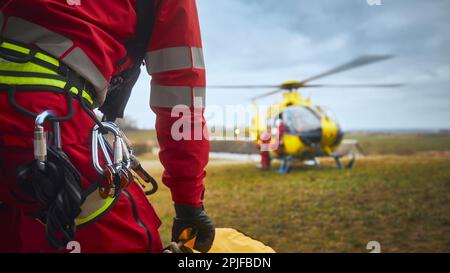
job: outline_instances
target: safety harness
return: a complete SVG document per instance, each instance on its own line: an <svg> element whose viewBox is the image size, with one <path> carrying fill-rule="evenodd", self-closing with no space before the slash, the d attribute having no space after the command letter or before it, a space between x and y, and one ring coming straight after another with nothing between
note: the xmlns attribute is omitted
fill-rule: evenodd
<svg viewBox="0 0 450 273"><path fill-rule="evenodd" d="M135 180L132 169L143 181L136 179L144 189L149 183L154 187L145 194L151 194L157 191L157 183L141 166L124 134L113 122L100 122L93 112L95 97L94 89L89 83L61 62L40 50L15 41L0 38L0 90L7 90L9 103L20 113L35 120L34 137L34 160L16 169L16 181L20 192L12 193L20 202L37 205L37 209L30 214L46 226L46 235L49 242L55 249L64 249L67 243L74 240L77 226L86 225L96 220L112 208L123 190ZM81 175L63 151L60 134L60 123L71 119L74 115L73 98L78 100L85 111L96 123L92 136L92 154L94 166L99 174L99 179L83 192L82 188ZM47 91L65 95L69 110L65 116L59 117L53 112L49 110L39 113L30 112L17 103L15 97L16 92L31 92L33 91ZM100 163L98 155L101 151L107 162L104 168ZM52 125L53 132L44 132L44 127L47 123ZM114 137L114 141L111 145L106 136L110 132ZM47 133L52 137L45 137Z"/></svg>
<svg viewBox="0 0 450 273"><path fill-rule="evenodd" d="M0 51L0 58L3 59L1 64L2 68L0 74L2 77L1 84L6 85L16 86L14 91L25 91L40 90L43 86L47 90L53 92L63 94L71 93L76 96L81 97L93 106L94 102L95 94L94 88L86 81L80 77L68 67L56 59L44 53L19 42L0 37L1 48ZM30 113L24 113L30 117Z"/></svg>

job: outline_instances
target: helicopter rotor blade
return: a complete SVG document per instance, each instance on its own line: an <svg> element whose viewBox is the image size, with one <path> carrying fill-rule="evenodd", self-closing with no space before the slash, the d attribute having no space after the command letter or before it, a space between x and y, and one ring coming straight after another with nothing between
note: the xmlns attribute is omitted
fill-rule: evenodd
<svg viewBox="0 0 450 273"><path fill-rule="evenodd" d="M270 96L283 91L282 89L278 89L276 90L262 94L251 98L251 100L255 100L260 99L265 97Z"/></svg>
<svg viewBox="0 0 450 273"><path fill-rule="evenodd" d="M344 64L338 66L321 74L311 77L301 82L305 83L308 82L322 78L339 73L357 68L363 66L390 59L394 57L393 55L366 55L355 59L354 60Z"/></svg>
<svg viewBox="0 0 450 273"><path fill-rule="evenodd" d="M302 86L302 88L396 88L403 87L406 85L402 84L307 84Z"/></svg>
<svg viewBox="0 0 450 273"><path fill-rule="evenodd" d="M217 89L261 89L274 88L278 88L281 86L277 85L208 85L208 88Z"/></svg>

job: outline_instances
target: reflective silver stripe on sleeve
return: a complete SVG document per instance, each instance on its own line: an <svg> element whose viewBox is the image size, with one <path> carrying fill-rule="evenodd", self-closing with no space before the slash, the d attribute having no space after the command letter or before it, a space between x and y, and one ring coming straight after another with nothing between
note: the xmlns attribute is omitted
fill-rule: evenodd
<svg viewBox="0 0 450 273"><path fill-rule="evenodd" d="M154 51L147 52L145 58L147 66L148 74L157 73L167 71L177 70L189 68L191 67L191 58L190 51L189 47L173 47Z"/></svg>
<svg viewBox="0 0 450 273"><path fill-rule="evenodd" d="M0 12L0 34L3 27L4 20L4 16L2 12Z"/></svg>
<svg viewBox="0 0 450 273"><path fill-rule="evenodd" d="M166 86L152 85L151 90L150 102L150 106L159 107L166 107L170 108L178 105L182 105L191 106L192 102L192 92L191 87L177 86Z"/></svg>
<svg viewBox="0 0 450 273"><path fill-rule="evenodd" d="M17 17L10 17L7 21L6 26L2 35L7 38L29 44L33 43L53 56L58 58L62 55L69 49L74 45L72 41L57 33L35 24Z"/></svg>
<svg viewBox="0 0 450 273"><path fill-rule="evenodd" d="M173 47L147 52L145 57L147 68L148 73L150 74L168 71L180 70L183 69L192 68L205 69L205 65L204 61L203 50L200 48L192 47L194 48L186 47Z"/></svg>
<svg viewBox="0 0 450 273"><path fill-rule="evenodd" d="M151 90L150 102L150 106L155 107L162 107L171 108L178 105L184 105L192 108L193 102L199 102L204 106L205 96L205 88L200 87L196 87L192 92L192 87L180 86L166 86L152 85ZM191 97L194 93L195 98ZM199 105L195 105L195 107L199 107Z"/></svg>
<svg viewBox="0 0 450 273"><path fill-rule="evenodd" d="M77 47L72 50L62 61L70 67L76 71L83 77L87 80L96 88L97 94L96 102L98 105L102 105L105 99L106 95L106 90L108 83L103 75L92 61L85 53L82 49Z"/></svg>
<svg viewBox="0 0 450 273"><path fill-rule="evenodd" d="M205 64L204 60L203 49L202 48L198 48L194 47L192 48L191 48L193 63L193 67L199 69L205 69Z"/></svg>

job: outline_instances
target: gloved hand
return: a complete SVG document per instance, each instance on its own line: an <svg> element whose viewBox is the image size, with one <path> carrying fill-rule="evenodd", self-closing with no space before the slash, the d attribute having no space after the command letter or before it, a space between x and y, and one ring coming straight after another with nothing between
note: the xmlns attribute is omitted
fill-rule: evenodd
<svg viewBox="0 0 450 273"><path fill-rule="evenodd" d="M174 219L172 230L172 242L178 242L182 233L187 229L191 228L192 232L196 232L196 236L195 241L193 248L198 251L205 253L210 249L214 240L215 234L215 228L214 224L210 218L209 218L204 210L203 206L199 207L193 207L185 205L175 204L176 217Z"/></svg>

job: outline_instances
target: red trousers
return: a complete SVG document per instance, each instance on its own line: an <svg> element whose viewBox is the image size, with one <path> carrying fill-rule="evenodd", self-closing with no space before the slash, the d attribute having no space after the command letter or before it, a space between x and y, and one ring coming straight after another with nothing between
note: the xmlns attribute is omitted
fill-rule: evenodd
<svg viewBox="0 0 450 273"><path fill-rule="evenodd" d="M20 192L15 183L15 171L17 167L33 160L33 147L32 142L34 126L34 120L21 114L11 107L4 90L0 90L0 228L0 252L54 252L45 239L45 227L32 217L26 215L33 208L21 203L13 192ZM94 222L77 228L76 240L80 245L82 253L101 252L162 252L162 244L159 236L158 229L161 223L142 190L136 183L132 183L126 190L129 194L122 194L112 209L99 219ZM82 176L83 191L99 177L91 161L91 133L94 122L79 105L78 101L74 100L74 107L75 115L71 120L61 123L62 145L64 151ZM37 113L47 110L52 110L59 116L66 116L68 109L66 100L63 95L46 92L16 92L16 102L27 110Z"/></svg>

